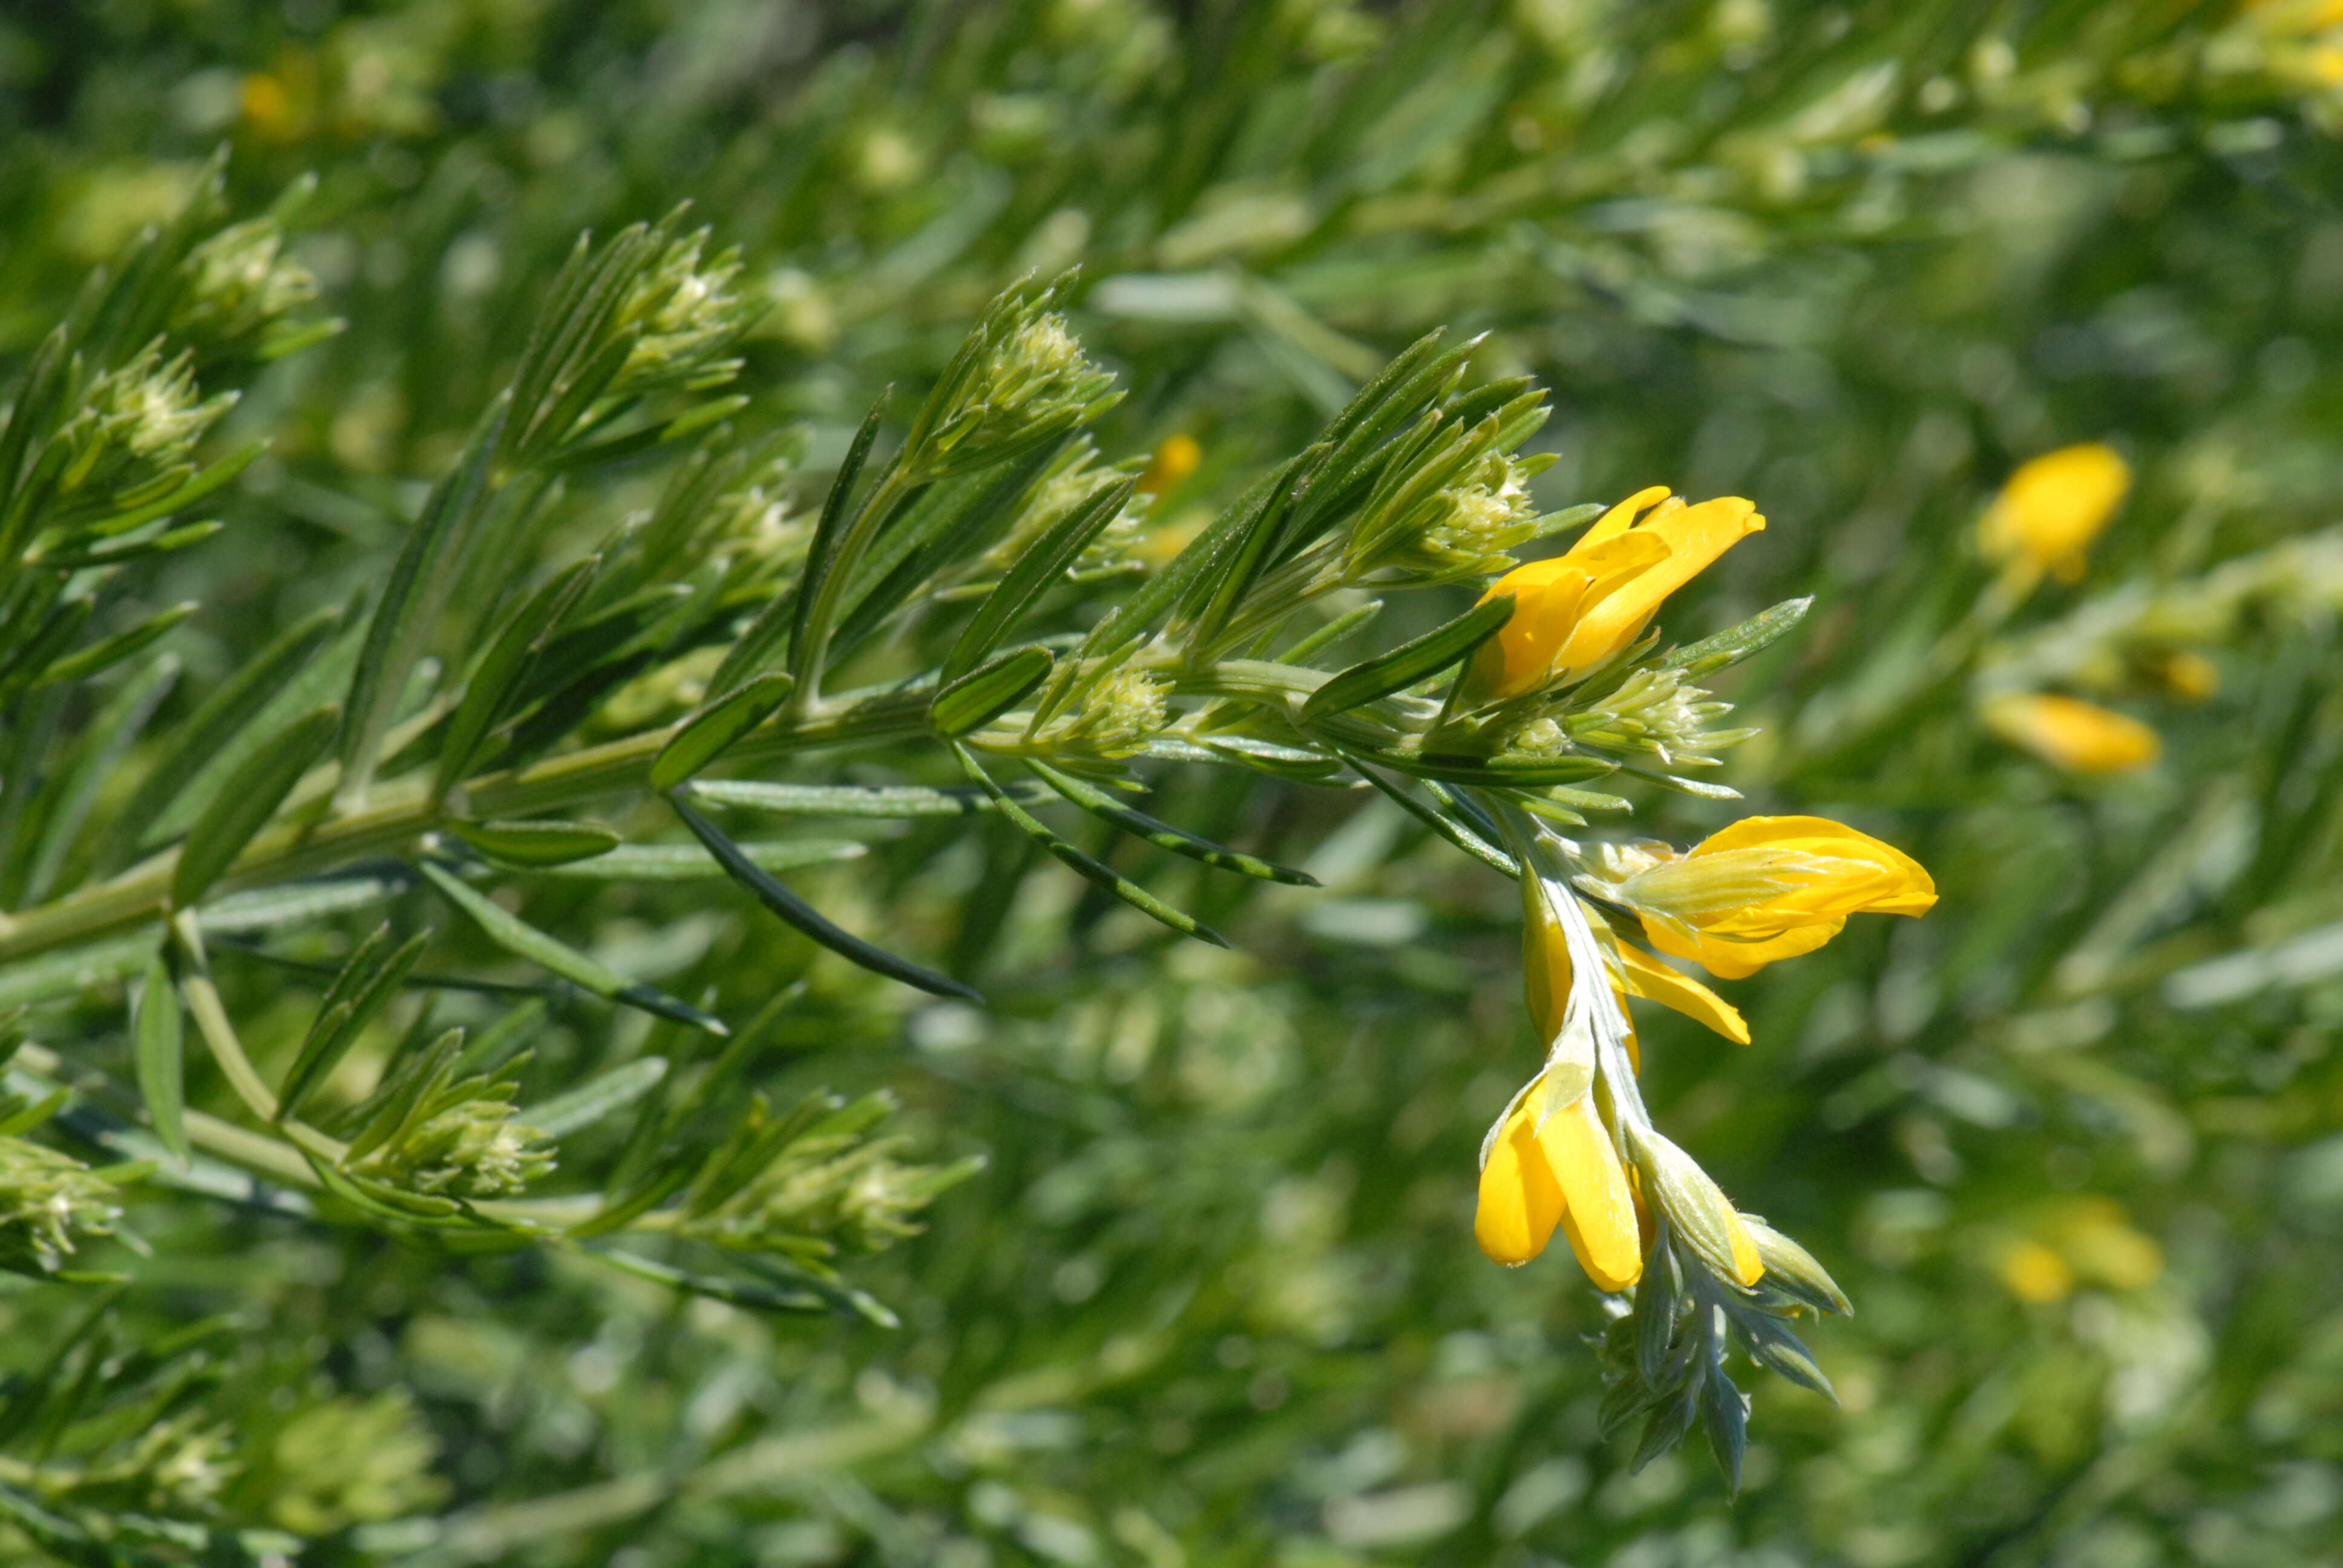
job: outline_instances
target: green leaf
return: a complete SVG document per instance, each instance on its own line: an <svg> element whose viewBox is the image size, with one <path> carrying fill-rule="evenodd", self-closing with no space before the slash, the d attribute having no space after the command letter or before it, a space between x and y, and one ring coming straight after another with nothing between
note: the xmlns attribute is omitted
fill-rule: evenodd
<svg viewBox="0 0 2343 1568"><path fill-rule="evenodd" d="M394 565L368 628L349 689L337 752L343 766L342 791L354 796L370 783L377 751L415 665L427 641L475 530L474 524L489 491L494 461L510 403L501 397L483 420L459 461L435 486Z"/></svg>
<svg viewBox="0 0 2343 1568"><path fill-rule="evenodd" d="M192 715L176 729L137 790L108 826L109 839L125 849L138 842L149 824L160 821L179 793L199 776L206 762L226 754L240 735L298 675L308 669L342 619L342 610L328 608L310 614L277 638L202 702Z"/></svg>
<svg viewBox="0 0 2343 1568"><path fill-rule="evenodd" d="M576 879L618 882L674 881L724 878L728 872L699 844L625 845L592 859L552 869L548 874ZM867 852L867 846L855 840L807 839L739 843L737 847L754 864L770 872L859 858Z"/></svg>
<svg viewBox="0 0 2343 1568"><path fill-rule="evenodd" d="M990 793L1000 812L1022 832L1081 877L1176 931L1219 947L1230 947L1225 938L1192 917L1161 900L1059 836L1009 797L982 769L969 748L955 744L954 749L972 779Z"/></svg>
<svg viewBox="0 0 2343 1568"><path fill-rule="evenodd" d="M651 1091L667 1075L669 1064L663 1057L650 1056L620 1065L528 1109L525 1121L549 1140L564 1138L624 1109Z"/></svg>
<svg viewBox="0 0 2343 1568"><path fill-rule="evenodd" d="M1812 595L1782 602L1716 635L1667 653L1657 661L1658 668L1679 669L1694 678L1709 675L1751 658L1795 628L1814 605Z"/></svg>
<svg viewBox="0 0 2343 1568"><path fill-rule="evenodd" d="M772 715L788 698L797 683L793 676L774 671L757 677L708 703L681 721L652 762L648 777L650 789L663 792L687 780L715 761L720 754Z"/></svg>
<svg viewBox="0 0 2343 1568"><path fill-rule="evenodd" d="M827 628L816 624L832 593L831 578L852 565L840 558L859 512L849 503L877 436L882 413L892 389L881 391L853 438L825 499L799 578L792 610L789 657L790 672L809 699L817 693L826 649L819 645L827 638ZM732 670L729 658L710 686L723 690L729 679L747 675L749 670ZM746 648L755 638L756 626L739 645Z"/></svg>
<svg viewBox="0 0 2343 1568"><path fill-rule="evenodd" d="M620 835L599 824L558 820L508 820L504 821L450 821L448 829L494 862L523 868L550 868L605 855L621 844Z"/></svg>
<svg viewBox="0 0 2343 1568"><path fill-rule="evenodd" d="M440 799L464 777L552 634L586 590L600 568L601 557L597 555L573 564L541 585L507 620L483 658L447 725L434 778L432 798Z"/></svg>
<svg viewBox="0 0 2343 1568"><path fill-rule="evenodd" d="M307 769L322 758L342 723L340 709L329 704L306 715L246 759L192 827L174 869L171 895L175 908L191 909L269 820Z"/></svg>
<svg viewBox="0 0 2343 1568"><path fill-rule="evenodd" d="M1510 755L1481 759L1423 755L1376 749L1360 753L1382 765L1424 778L1495 788L1530 788L1569 783L1613 773L1618 765L1599 757L1568 754L1543 758Z"/></svg>
<svg viewBox="0 0 2343 1568"><path fill-rule="evenodd" d="M393 950L390 945L391 926L385 921L358 944L329 986L293 1063L286 1074L279 1096L278 1119L294 1116L313 1091L327 1081L373 1016L396 991L417 962L429 940L429 932L418 932Z"/></svg>
<svg viewBox="0 0 2343 1568"><path fill-rule="evenodd" d="M109 538L120 535L170 514L188 508L230 483L267 450L268 441L258 438L197 470L161 498L139 507L84 526L84 531ZM51 558L42 564L55 566L63 563Z"/></svg>
<svg viewBox="0 0 2343 1568"><path fill-rule="evenodd" d="M1000 656L980 668L948 684L937 693L930 708L930 722L938 733L950 739L974 731L1011 709L1048 676L1054 665L1053 656L1045 648L1029 646Z"/></svg>
<svg viewBox="0 0 2343 1568"><path fill-rule="evenodd" d="M960 678L989 655L1034 603L1062 578L1066 569L1121 512L1131 495L1135 480L1108 484L1054 524L1025 551L985 600L944 659L939 678L948 684Z"/></svg>
<svg viewBox="0 0 2343 1568"><path fill-rule="evenodd" d="M185 1168L190 1162L191 1151L184 1126L184 1029L178 993L165 957L158 951L149 961L140 990L134 1029L136 1079L156 1136Z"/></svg>
<svg viewBox="0 0 2343 1568"><path fill-rule="evenodd" d="M1319 886L1317 880L1309 874L1227 849L1120 803L1096 787L1033 759L1027 765L1059 795L1085 810L1159 847L1211 866L1262 879L1300 886Z"/></svg>
<svg viewBox="0 0 2343 1568"><path fill-rule="evenodd" d="M836 926L756 863L735 842L690 806L680 789L666 797L683 822L724 868L729 878L756 895L772 913L812 940L858 965L932 994L982 1004L982 995L967 985L904 960Z"/></svg>
<svg viewBox="0 0 2343 1568"><path fill-rule="evenodd" d="M180 667L176 658L166 653L124 682L95 717L66 758L55 782L43 790L23 900L27 906L42 902L53 890L105 784L176 680ZM76 868L71 879L78 881L80 868Z"/></svg>
<svg viewBox="0 0 2343 1568"><path fill-rule="evenodd" d="M511 952L607 999L721 1036L729 1032L723 1021L649 987L632 982L605 966L521 920L443 868L428 860L420 862L420 871L447 900L471 918L492 940Z"/></svg>
<svg viewBox="0 0 2343 1568"><path fill-rule="evenodd" d="M75 570L116 566L129 561L173 552L199 544L223 531L226 525L216 519L186 524L143 538L123 540L116 544L82 551L62 550L43 557L43 564L52 568Z"/></svg>
<svg viewBox="0 0 2343 1568"><path fill-rule="evenodd" d="M1469 828L1415 799L1404 787L1384 779L1377 771L1353 759L1354 769L1374 788L1455 848L1509 877L1519 878L1521 869L1510 854Z"/></svg>
<svg viewBox="0 0 2343 1568"><path fill-rule="evenodd" d="M198 607L195 601L186 601L153 615L139 624L54 662L34 678L36 685L65 684L84 679L136 654L186 620Z"/></svg>
<svg viewBox="0 0 2343 1568"><path fill-rule="evenodd" d="M1302 707L1299 721L1305 725L1346 711L1414 685L1468 658L1483 642L1498 632L1510 620L1515 602L1510 594L1488 598L1454 619L1383 654L1344 669L1313 692Z"/></svg>
<svg viewBox="0 0 2343 1568"><path fill-rule="evenodd" d="M888 819L967 816L993 809L991 796L977 787L932 788L918 785L850 786L816 786L743 780L701 780L689 786L693 796L729 806L785 814ZM1017 785L1018 799L1029 804L1047 797L1031 785Z"/></svg>
<svg viewBox="0 0 2343 1568"><path fill-rule="evenodd" d="M1278 657L1280 662L1298 666L1303 665L1328 648L1361 630L1378 618L1384 608L1383 600L1373 599L1347 611L1304 637Z"/></svg>

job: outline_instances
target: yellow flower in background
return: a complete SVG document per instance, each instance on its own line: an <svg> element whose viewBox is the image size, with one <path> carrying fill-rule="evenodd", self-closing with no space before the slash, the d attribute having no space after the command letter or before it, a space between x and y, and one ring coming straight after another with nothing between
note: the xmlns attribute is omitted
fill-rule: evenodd
<svg viewBox="0 0 2343 1568"><path fill-rule="evenodd" d="M2191 649L2155 649L2136 656L2139 672L2167 693L2188 703L2201 703L2208 700L2220 690L2220 671L2207 656Z"/></svg>
<svg viewBox="0 0 2343 1568"><path fill-rule="evenodd" d="M1157 496L1176 488L1195 472L1202 459L1202 448L1194 437L1176 432L1163 440L1155 449L1149 466L1137 480L1135 488L1141 495Z"/></svg>
<svg viewBox="0 0 2343 1568"><path fill-rule="evenodd" d="M1608 1130L1584 1086L1567 1104L1549 1108L1550 1078L1544 1073L1522 1093L1501 1124L1482 1169L1474 1226L1476 1239L1487 1257L1504 1265L1523 1264L1542 1253L1558 1225L1563 1229L1582 1267L1598 1287L1611 1292L1636 1282L1642 1273L1642 1240L1634 1197Z"/></svg>
<svg viewBox="0 0 2343 1568"><path fill-rule="evenodd" d="M1932 907L1937 898L1928 872L1903 851L1849 827L1819 817L1752 817L1719 831L1681 856L1663 846L1639 848L1615 863L1623 872L1605 890L1639 914L1646 936L1662 952L1694 960L1725 979L1744 978L1768 963L1815 950L1838 933L1848 915L1865 911L1918 916Z"/></svg>
<svg viewBox="0 0 2343 1568"><path fill-rule="evenodd" d="M2016 468L1979 524L1979 545L1986 557L2030 578L2048 571L2071 583L2082 576L2087 546L2101 533L2129 489L2132 473L2124 459L2107 446L2094 443L2068 447L2031 459Z"/></svg>
<svg viewBox="0 0 2343 1568"><path fill-rule="evenodd" d="M2117 1291L2138 1291L2161 1277L2166 1263L2158 1242L2132 1225L2124 1208L2115 1201L2095 1194L2053 1201L2036 1213L2025 1234L2006 1243L2000 1255L1997 1268L2006 1287L2021 1300L2038 1303L2063 1300L2086 1282Z"/></svg>
<svg viewBox="0 0 2343 1568"><path fill-rule="evenodd" d="M2006 739L2061 768L2079 773L2104 775L2134 771L2152 765L2160 757L2161 740L2155 729L2125 715L2084 701L2054 694L2019 693L1997 697L1986 702L1981 714L1988 728Z"/></svg>
<svg viewBox="0 0 2343 1568"><path fill-rule="evenodd" d="M1612 508L1563 556L1522 566L1500 578L1483 598L1512 595L1516 606L1510 622L1475 653L1463 683L1467 699L1478 704L1519 696L1599 665L1639 638L1662 602L1741 538L1764 528L1765 519L1745 498L1721 498L1691 507L1662 487L1651 487Z"/></svg>

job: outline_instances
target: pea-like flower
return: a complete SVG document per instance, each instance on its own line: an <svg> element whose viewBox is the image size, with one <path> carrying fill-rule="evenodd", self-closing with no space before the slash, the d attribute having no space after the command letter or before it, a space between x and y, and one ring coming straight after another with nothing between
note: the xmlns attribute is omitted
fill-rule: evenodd
<svg viewBox="0 0 2343 1568"><path fill-rule="evenodd" d="M1465 696L1476 704L1516 697L1586 671L1635 642L1663 601L1746 535L1763 529L1765 520L1746 499L1725 497L1690 506L1663 487L1651 487L1612 508L1563 556L1522 566L1500 578L1484 597L1513 596L1516 609L1506 626L1477 651L1466 673Z"/></svg>
<svg viewBox="0 0 2343 1568"><path fill-rule="evenodd" d="M2028 460L2016 469L1982 518L1978 535L1980 549L1990 559L2017 572L2027 583L2046 571L2069 583L2081 578L2087 548L2103 530L2131 487L2131 470L2122 457L2105 445L2090 443L2068 447Z"/></svg>
<svg viewBox="0 0 2343 1568"><path fill-rule="evenodd" d="M1698 962L1724 979L1744 978L1770 962L1814 950L1836 935L1850 914L1866 911L1920 916L1937 898L1928 872L1904 852L1854 829L1818 817L1752 817L1721 830L1682 855L1664 846L1637 846L1611 853L1606 876L1588 878L1586 886L1638 914L1648 940L1663 952Z"/></svg>
<svg viewBox="0 0 2343 1568"><path fill-rule="evenodd" d="M2046 693L2009 693L1989 699L1982 709L1985 721L1997 735L2060 768L2080 773L2104 775L2133 771L2151 766L2160 755L2161 740L2156 729L2126 715L2079 699Z"/></svg>
<svg viewBox="0 0 2343 1568"><path fill-rule="evenodd" d="M1491 1260L1509 1265L1523 1264L1542 1252L1559 1225L1582 1266L1599 1289L1614 1292L1635 1283L1642 1272L1641 1232L1634 1195L1609 1131L1584 1086L1565 1104L1554 1107L1557 1074L1543 1073L1523 1091L1501 1123L1482 1169L1474 1226L1476 1240Z"/></svg>

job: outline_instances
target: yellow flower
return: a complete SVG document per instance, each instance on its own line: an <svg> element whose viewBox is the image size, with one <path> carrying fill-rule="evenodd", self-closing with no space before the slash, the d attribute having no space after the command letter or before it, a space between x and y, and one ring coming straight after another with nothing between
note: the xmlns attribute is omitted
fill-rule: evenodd
<svg viewBox="0 0 2343 1568"><path fill-rule="evenodd" d="M2153 729L2127 716L2081 700L2050 694L2007 694L1987 701L1982 711L1985 721L1997 735L2059 767L2080 773L2112 774L2137 770L2152 765L2161 753L2160 738Z"/></svg>
<svg viewBox="0 0 2343 1568"><path fill-rule="evenodd" d="M2122 1206L2105 1196L2085 1195L2056 1201L2037 1212L2029 1228L2032 1233L2009 1241L1999 1255L1999 1271L2006 1286L2019 1299L2038 1303L2062 1300L2086 1281L2119 1291L2137 1291L2155 1282L2164 1271L2164 1256L2157 1241L2132 1226Z"/></svg>
<svg viewBox="0 0 2343 1568"><path fill-rule="evenodd" d="M1999 1271L2006 1286L2021 1300L2036 1303L2060 1301L2072 1292L2076 1282L2072 1269L2056 1251L2038 1241L2025 1239L2010 1245L2002 1254Z"/></svg>
<svg viewBox="0 0 2343 1568"><path fill-rule="evenodd" d="M1908 856L1878 839L1824 818L1751 817L1726 828L1680 856L1664 847L1639 849L1608 892L1640 915L1646 937L1663 952L1696 961L1724 979L1744 978L1767 963L1813 950L1838 933L1849 914L1866 911L1920 916L1937 898L1927 872Z"/></svg>
<svg viewBox="0 0 2343 1568"><path fill-rule="evenodd" d="M1195 438L1183 433L1175 433L1163 440L1156 449L1149 466L1137 481L1135 487L1138 493L1151 496L1160 495L1177 487L1193 474L1202 462L1202 451Z"/></svg>
<svg viewBox="0 0 2343 1568"><path fill-rule="evenodd" d="M1630 943L1614 940L1607 944L1617 962L1609 978L1615 993L1658 1001L1744 1046L1751 1042L1749 1029L1739 1011L1700 982L1680 973ZM1551 1042L1560 1034L1573 979L1573 968L1566 942L1549 908L1531 879L1525 880L1524 983L1528 1009L1544 1041ZM1640 1066L1636 1042L1632 1030L1627 1038L1631 1058ZM1594 923L1600 941L1609 935L1599 920Z"/></svg>
<svg viewBox="0 0 2343 1568"><path fill-rule="evenodd" d="M1641 1278L1642 1238L1634 1194L1609 1131L1584 1087L1567 1104L1549 1107L1548 1075L1541 1074L1518 1098L1505 1117L1483 1164L1474 1226L1477 1242L1492 1260L1510 1266L1523 1263L1542 1253L1559 1224L1582 1266L1599 1289L1623 1291Z"/></svg>
<svg viewBox="0 0 2343 1568"><path fill-rule="evenodd" d="M2070 583L2081 577L2087 548L2103 529L2129 488L2132 473L2123 458L2105 445L2091 443L2065 447L2021 464L1986 511L1979 525L1979 545L1986 558L2012 568L2027 579L2047 571Z"/></svg>
<svg viewBox="0 0 2343 1568"><path fill-rule="evenodd" d="M1513 698L1591 668L1635 641L1663 601L1746 535L1763 528L1765 521L1748 500L1724 497L1690 507L1662 487L1652 487L1612 508L1563 556L1522 566L1502 577L1483 598L1511 595L1516 606L1510 622L1477 651L1466 674L1465 693L1474 704Z"/></svg>

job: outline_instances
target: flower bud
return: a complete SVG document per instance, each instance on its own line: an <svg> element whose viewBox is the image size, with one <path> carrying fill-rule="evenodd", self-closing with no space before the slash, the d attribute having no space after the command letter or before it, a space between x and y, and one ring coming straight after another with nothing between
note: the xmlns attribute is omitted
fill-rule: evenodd
<svg viewBox="0 0 2343 1568"><path fill-rule="evenodd" d="M38 1278L56 1273L65 1257L75 1253L76 1238L110 1234L121 1213L114 1183L72 1157L41 1144L13 1136L0 1138L0 1268Z"/></svg>
<svg viewBox="0 0 2343 1568"><path fill-rule="evenodd" d="M1765 1264L1753 1235L1720 1189L1692 1158L1663 1135L1646 1131L1636 1137L1636 1152L1650 1191L1678 1234L1715 1274L1744 1287L1753 1286L1765 1274Z"/></svg>
<svg viewBox="0 0 2343 1568"><path fill-rule="evenodd" d="M1803 1247L1755 1216L1741 1214L1741 1223L1755 1246L1768 1282L1823 1311L1851 1314L1851 1303L1825 1270Z"/></svg>

